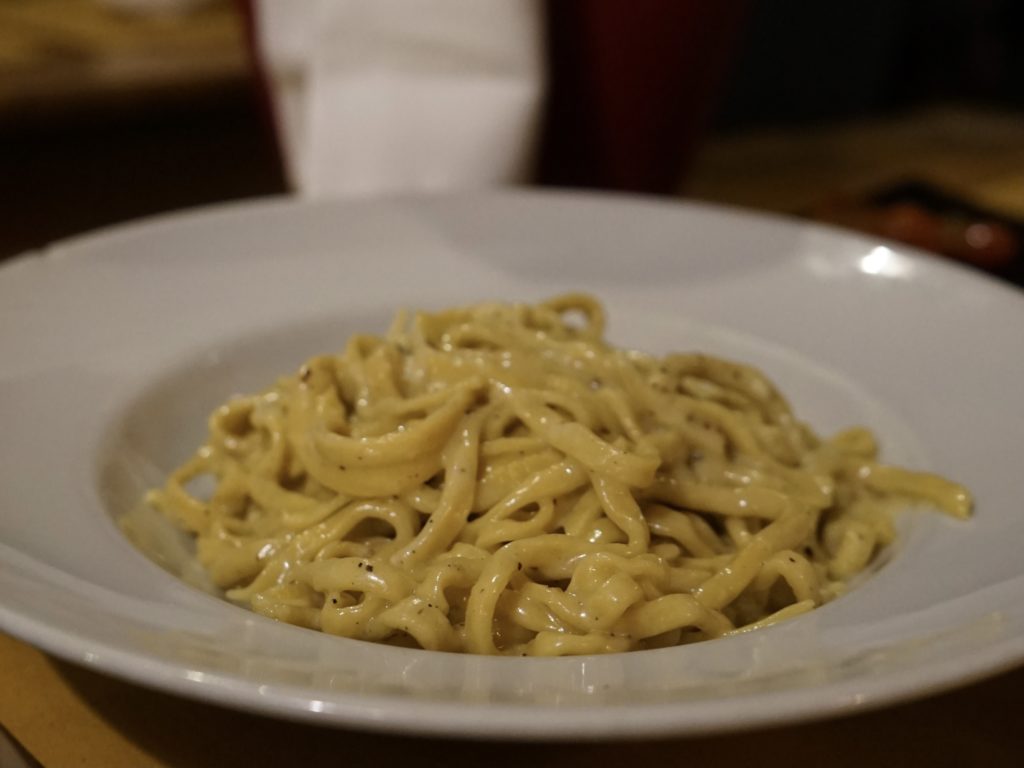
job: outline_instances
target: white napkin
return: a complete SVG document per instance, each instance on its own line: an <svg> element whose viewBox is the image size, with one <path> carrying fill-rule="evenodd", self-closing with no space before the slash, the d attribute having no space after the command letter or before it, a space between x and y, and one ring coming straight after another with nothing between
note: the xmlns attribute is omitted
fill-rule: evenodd
<svg viewBox="0 0 1024 768"><path fill-rule="evenodd" d="M540 0L254 0L257 42L268 77L290 180L299 193L314 197L470 187L526 181L530 175L543 95L543 24Z"/></svg>

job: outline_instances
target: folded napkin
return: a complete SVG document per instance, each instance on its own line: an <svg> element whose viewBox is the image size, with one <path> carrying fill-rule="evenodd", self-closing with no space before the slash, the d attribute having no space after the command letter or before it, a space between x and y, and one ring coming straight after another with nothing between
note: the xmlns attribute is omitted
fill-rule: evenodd
<svg viewBox="0 0 1024 768"><path fill-rule="evenodd" d="M448 189L527 181L531 172L543 94L543 15L539 0L290 0L253 0L254 36L271 95L287 170L295 190L307 196L365 195L400 191Z"/></svg>

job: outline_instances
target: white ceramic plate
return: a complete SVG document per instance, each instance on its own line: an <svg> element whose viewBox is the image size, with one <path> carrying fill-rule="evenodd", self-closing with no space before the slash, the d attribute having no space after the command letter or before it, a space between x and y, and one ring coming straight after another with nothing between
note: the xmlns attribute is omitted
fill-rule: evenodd
<svg viewBox="0 0 1024 768"><path fill-rule="evenodd" d="M1020 501L1022 409L1024 298L1019 292L932 258L821 227L683 204L552 194L491 194L357 203L260 202L150 221L77 239L7 264L0 277L0 627L71 661L184 695L292 718L392 731L509 738L597 738L706 732L838 714L923 695L997 671L1024 660L1024 521ZM381 331L397 306L435 307L490 298L530 300L568 289L593 291L610 307L612 341L657 352L696 348L751 361L775 378L803 416L824 432L858 422L879 432L887 459L952 475L977 493L977 517L964 524L927 511L901 516L899 543L876 571L850 594L818 611L768 630L688 647L603 657L551 659L485 658L382 647L280 625L193 589L144 558L121 534L114 521L203 439L206 413L231 393L259 389L312 353L336 350L354 330Z"/></svg>

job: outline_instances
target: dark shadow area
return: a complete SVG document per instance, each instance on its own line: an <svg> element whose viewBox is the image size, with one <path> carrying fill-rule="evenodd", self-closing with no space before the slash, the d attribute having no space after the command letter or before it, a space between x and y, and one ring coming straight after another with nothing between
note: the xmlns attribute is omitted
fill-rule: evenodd
<svg viewBox="0 0 1024 768"><path fill-rule="evenodd" d="M716 130L735 131L762 125L797 125L814 121L846 119L916 108L930 103L957 102L1016 108L1024 108L1024 5L1014 0L839 0L826 3L810 3L799 0L773 0L769 2L750 2L745 36L735 58L715 120Z"/></svg>
<svg viewBox="0 0 1024 768"><path fill-rule="evenodd" d="M0 185L5 224L0 229L0 259L54 240L110 224L177 209L283 192L285 183L273 139L257 97L247 83L208 89L188 97L166 98L36 114L0 122Z"/></svg>

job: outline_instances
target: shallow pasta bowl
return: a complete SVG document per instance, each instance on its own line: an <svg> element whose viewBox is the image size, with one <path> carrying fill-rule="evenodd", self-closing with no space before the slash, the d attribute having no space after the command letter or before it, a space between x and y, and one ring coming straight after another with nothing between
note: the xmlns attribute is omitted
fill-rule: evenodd
<svg viewBox="0 0 1024 768"><path fill-rule="evenodd" d="M718 731L854 711L920 696L1006 669L1024 659L1024 567L1016 552L1024 535L1015 462L1024 411L1009 386L1024 379L1024 355L1015 331L1024 321L1020 292L928 256L822 227L698 206L610 197L528 193L496 193L362 202L266 201L157 219L80 238L16 260L0 269L0 627L57 655L140 683L219 703L299 719L393 731L508 738L597 738ZM899 540L849 594L809 614L767 629L691 646L610 656L549 659L487 658L377 646L281 625L210 596L154 564L122 536L116 521L202 441L208 411L233 393L260 389L313 354L335 351L356 331L381 332L398 306L436 308L486 299L533 300L571 289L591 292L606 302L612 342L656 353L697 349L751 363L768 372L804 419L824 433L859 423L879 434L885 460L949 475L974 490L978 510L968 523L918 509L899 515Z"/></svg>

